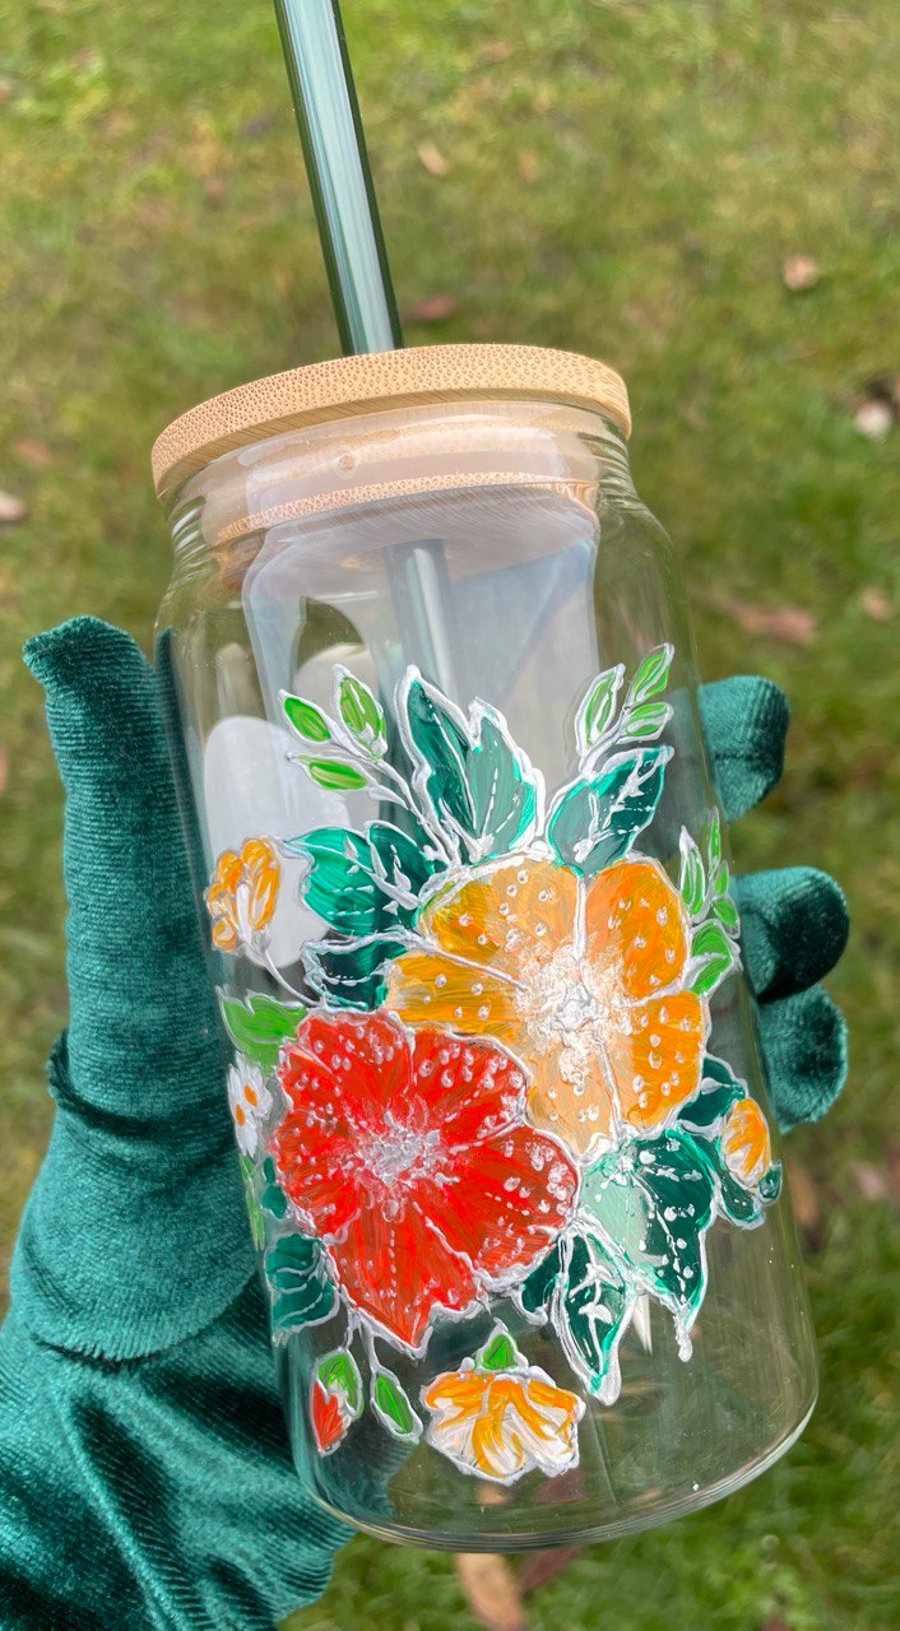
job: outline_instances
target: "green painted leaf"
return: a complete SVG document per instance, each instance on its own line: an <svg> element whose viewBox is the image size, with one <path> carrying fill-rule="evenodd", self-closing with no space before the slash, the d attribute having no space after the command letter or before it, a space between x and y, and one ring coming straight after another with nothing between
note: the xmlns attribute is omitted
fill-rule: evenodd
<svg viewBox="0 0 900 1631"><path fill-rule="evenodd" d="M763 1203L767 1204L777 1199L781 1191L783 1180L783 1170L780 1162L774 1162L760 1180L757 1191Z"/></svg>
<svg viewBox="0 0 900 1631"><path fill-rule="evenodd" d="M290 1036L295 1035L297 1027L307 1012L303 1005L285 1005L272 998L258 994L251 994L245 1002L226 996L220 989L219 996L220 1008L225 1026L232 1041L243 1055L268 1070L274 1069L281 1043Z"/></svg>
<svg viewBox="0 0 900 1631"><path fill-rule="evenodd" d="M300 762L312 781L317 785L327 790L346 791L366 787L366 776L353 765L337 760L302 759Z"/></svg>
<svg viewBox="0 0 900 1631"><path fill-rule="evenodd" d="M644 658L635 674L630 687L627 700L629 706L644 702L658 695L665 690L674 653L674 648L666 643L654 649Z"/></svg>
<svg viewBox="0 0 900 1631"><path fill-rule="evenodd" d="M557 1243L540 1261L520 1286L516 1299L520 1304L526 1315L533 1316L545 1311L548 1305L561 1268L560 1249Z"/></svg>
<svg viewBox="0 0 900 1631"><path fill-rule="evenodd" d="M477 700L466 716L437 689L412 671L400 694L405 744L414 766L414 787L432 811L437 824L472 864L506 852L528 839L537 828L543 782L524 753L516 746L500 713Z"/></svg>
<svg viewBox="0 0 900 1631"><path fill-rule="evenodd" d="M702 1147L688 1133L674 1129L650 1140L633 1139L606 1155L585 1173L581 1198L581 1210L593 1217L624 1259L627 1276L672 1311L681 1353L690 1352L689 1332L706 1292L706 1271L703 1241L713 1215L717 1181Z"/></svg>
<svg viewBox="0 0 900 1631"><path fill-rule="evenodd" d="M287 694L282 697L282 705L285 716L295 731L306 740L317 742L331 741L332 733L330 724L323 712L311 702L293 695Z"/></svg>
<svg viewBox="0 0 900 1631"><path fill-rule="evenodd" d="M395 1373L385 1370L379 1370L373 1379L371 1397L376 1414L388 1431L396 1438L407 1441L418 1439L423 1427Z"/></svg>
<svg viewBox="0 0 900 1631"><path fill-rule="evenodd" d="M721 821L718 811L714 811L710 817L707 833L707 853L711 870L722 860L722 844ZM726 885L727 883L727 867L726 869Z"/></svg>
<svg viewBox="0 0 900 1631"><path fill-rule="evenodd" d="M519 1358L514 1342L507 1331L499 1326L492 1335L488 1342L479 1352L476 1359L476 1367L497 1371L515 1369Z"/></svg>
<svg viewBox="0 0 900 1631"><path fill-rule="evenodd" d="M680 1125L706 1133L717 1126L727 1113L733 1103L746 1092L745 1084L734 1077L729 1068L723 1061L707 1056L704 1061L701 1073L701 1083L698 1093L680 1108L677 1118Z"/></svg>
<svg viewBox="0 0 900 1631"><path fill-rule="evenodd" d="M698 847L686 828L682 828L679 847L681 859L679 885L679 891L690 913L695 916L701 911L706 895L706 874L702 858Z"/></svg>
<svg viewBox="0 0 900 1631"><path fill-rule="evenodd" d="M264 1225L259 1201L256 1194L254 1162L250 1157L242 1154L239 1158L239 1168L243 1182L245 1202L253 1245L258 1250L262 1249L265 1239Z"/></svg>
<svg viewBox="0 0 900 1631"><path fill-rule="evenodd" d="M666 702L648 702L631 709L625 716L624 728L620 734L631 739L646 739L651 740L659 736L671 717L672 710Z"/></svg>
<svg viewBox="0 0 900 1631"><path fill-rule="evenodd" d="M337 1303L336 1293L328 1275L327 1265L321 1245L313 1238L298 1234L285 1235L267 1254L264 1263L266 1277L273 1292L272 1321L277 1330L285 1332L322 1321L332 1315Z"/></svg>
<svg viewBox="0 0 900 1631"><path fill-rule="evenodd" d="M287 1198L277 1180L274 1163L271 1157L266 1157L263 1163L262 1171L264 1183L260 1196L260 1207L278 1219L282 1219L286 1216L288 1208Z"/></svg>
<svg viewBox="0 0 900 1631"><path fill-rule="evenodd" d="M611 723L616 710L617 696L624 677L624 664L620 664L600 674L588 688L576 715L575 730L579 757L583 757L594 748Z"/></svg>
<svg viewBox="0 0 900 1631"><path fill-rule="evenodd" d="M671 755L671 748L658 746L614 756L600 775L587 779L580 778L561 790L554 801L547 824L547 837L554 851L565 864L584 874L596 873L624 856L637 836L652 820L662 792L666 764Z"/></svg>
<svg viewBox="0 0 900 1631"><path fill-rule="evenodd" d="M695 968L689 982L689 989L698 994L705 994L712 991L728 973L737 961L737 951L733 942L719 923L709 920L701 925L694 933L691 943L691 958Z"/></svg>
<svg viewBox="0 0 900 1631"><path fill-rule="evenodd" d="M372 691L364 683L344 669L338 682L336 695L338 712L343 723L352 736L376 758L382 755L386 746L386 724L384 712Z"/></svg>
<svg viewBox="0 0 900 1631"><path fill-rule="evenodd" d="M565 1250L567 1266L565 1277L558 1281L553 1302L552 1319L570 1364L589 1389L606 1404L612 1404L619 1395L621 1384L617 1347L634 1310L637 1292L620 1272L602 1242L592 1235L577 1233L568 1239Z"/></svg>
<svg viewBox="0 0 900 1631"><path fill-rule="evenodd" d="M387 933L361 944L351 941L343 944L326 940L306 943L301 952L307 979L314 992L329 1004L362 1009L374 1009L382 1002L385 992L384 971L388 963L400 955L407 948Z"/></svg>
<svg viewBox="0 0 900 1631"><path fill-rule="evenodd" d="M727 895L723 895L714 901L711 910L714 917L728 929L737 931L740 924L739 913L733 901Z"/></svg>
<svg viewBox="0 0 900 1631"><path fill-rule="evenodd" d="M365 935L413 923L420 892L435 869L423 852L423 847L392 824L372 822L364 833L338 828L321 828L286 842L283 847L291 853L307 856L313 864L302 886L306 904L342 934Z"/></svg>
<svg viewBox="0 0 900 1631"><path fill-rule="evenodd" d="M319 1360L315 1368L315 1377L329 1393L340 1392L351 1418L358 1417L363 1407L364 1398L362 1382L358 1367L350 1351L344 1347L333 1351Z"/></svg>

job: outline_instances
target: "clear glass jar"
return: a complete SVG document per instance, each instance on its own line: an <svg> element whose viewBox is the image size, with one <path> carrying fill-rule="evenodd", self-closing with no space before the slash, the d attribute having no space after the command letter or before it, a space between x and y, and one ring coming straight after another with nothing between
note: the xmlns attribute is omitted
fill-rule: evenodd
<svg viewBox="0 0 900 1631"><path fill-rule="evenodd" d="M808 1309L744 982L726 839L713 794L698 717L693 643L679 570L668 539L633 491L626 454L627 406L621 381L587 360L517 348L470 347L349 360L246 387L184 417L156 445L157 477L175 543L175 573L160 616L173 667L203 854L203 884L223 1020L235 1048L228 1092L299 1474L324 1506L373 1533L431 1546L499 1550L603 1539L696 1509L756 1476L793 1442L812 1410L817 1377Z"/></svg>

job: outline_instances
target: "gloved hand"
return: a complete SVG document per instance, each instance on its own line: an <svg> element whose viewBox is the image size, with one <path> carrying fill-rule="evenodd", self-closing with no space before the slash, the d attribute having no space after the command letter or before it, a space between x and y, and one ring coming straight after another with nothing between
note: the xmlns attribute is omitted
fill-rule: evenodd
<svg viewBox="0 0 900 1631"><path fill-rule="evenodd" d="M310 1503L292 1466L277 1397L263 1296L258 1286L224 1096L225 1053L211 994L163 732L159 681L127 634L85 617L31 640L25 659L46 690L49 730L67 794L64 861L68 900L69 1030L49 1061L57 1112L48 1151L25 1211L11 1274L13 1307L0 1335L0 1593L4 1627L46 1631L270 1631L274 1621L324 1589L332 1555L348 1532ZM792 868L740 880L746 968L755 995L774 1108L783 1127L821 1115L842 1087L846 1068L844 1022L815 980L835 964L847 936L846 912L838 886L811 868ZM764 796L780 775L788 710L780 691L763 679L741 678L704 688L700 702L722 808L734 820Z"/></svg>

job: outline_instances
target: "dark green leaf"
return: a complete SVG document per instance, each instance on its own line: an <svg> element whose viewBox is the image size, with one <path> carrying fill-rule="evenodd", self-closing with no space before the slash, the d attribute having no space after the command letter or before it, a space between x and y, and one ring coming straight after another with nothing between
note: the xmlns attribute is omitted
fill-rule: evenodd
<svg viewBox="0 0 900 1631"><path fill-rule="evenodd" d="M727 1113L733 1103L746 1092L745 1085L737 1080L723 1062L707 1055L701 1073L701 1084L698 1093L679 1110L677 1119L683 1126L705 1132L715 1127Z"/></svg>
<svg viewBox="0 0 900 1631"><path fill-rule="evenodd" d="M407 948L386 933L364 943L327 941L309 942L303 947L302 956L308 981L314 992L328 1003L367 1010L377 1007L383 999L385 991L384 968Z"/></svg>
<svg viewBox="0 0 900 1631"><path fill-rule="evenodd" d="M373 693L364 683L345 670L339 680L337 688L337 705L341 720L353 737L375 757L383 753L386 743L386 726L384 712Z"/></svg>
<svg viewBox="0 0 900 1631"><path fill-rule="evenodd" d="M595 1236L578 1233L568 1239L565 1250L567 1269L565 1277L558 1282L553 1304L553 1321L570 1364L587 1386L607 1404L613 1403L621 1389L617 1346L634 1308L636 1293L617 1268L605 1247Z"/></svg>
<svg viewBox="0 0 900 1631"><path fill-rule="evenodd" d="M320 709L310 702L294 695L285 695L282 700L284 714L295 731L304 739L316 742L330 741L332 733L330 725L326 717Z"/></svg>
<svg viewBox="0 0 900 1631"><path fill-rule="evenodd" d="M778 1198L782 1188L783 1174L781 1162L774 1162L760 1180L758 1187L758 1194L763 1203L769 1203Z"/></svg>
<svg viewBox="0 0 900 1631"><path fill-rule="evenodd" d="M439 690L413 673L402 693L406 745L415 768L414 785L430 805L437 823L457 845L461 843L467 860L473 863L507 852L533 832L539 812L540 781L529 761L512 740L502 716L482 702L473 703L468 720Z"/></svg>
<svg viewBox="0 0 900 1631"><path fill-rule="evenodd" d="M327 790L346 791L366 787L366 776L352 765L336 760L301 759L301 763L312 781L317 785Z"/></svg>
<svg viewBox="0 0 900 1631"><path fill-rule="evenodd" d="M371 1396L374 1409L382 1423L394 1437L406 1441L417 1439L421 1433L421 1423L415 1413L403 1388L395 1374L386 1370L379 1370L374 1377Z"/></svg>
<svg viewBox="0 0 900 1631"><path fill-rule="evenodd" d="M241 1053L267 1070L274 1068L281 1043L287 1038L294 1035L307 1010L303 1005L286 1005L261 994L250 994L246 1003L226 996L219 991L220 1008L228 1034Z"/></svg>
<svg viewBox="0 0 900 1631"><path fill-rule="evenodd" d="M587 780L581 778L563 788L554 801L547 824L547 836L555 852L564 863L584 874L596 873L624 856L637 836L652 820L662 792L666 764L671 755L671 748L658 746L616 756L610 760L602 774Z"/></svg>
<svg viewBox="0 0 900 1631"><path fill-rule="evenodd" d="M285 843L284 848L292 853L309 857L313 864L303 884L303 895L309 907L342 934L366 935L395 926L412 924L421 890L434 870L420 845L389 823L371 823L363 833L337 828L318 829Z"/></svg>
<svg viewBox="0 0 900 1631"><path fill-rule="evenodd" d="M513 1370L518 1362L517 1350L508 1332L501 1328L497 1328L487 1343L478 1354L476 1361L477 1367L492 1370Z"/></svg>
<svg viewBox="0 0 900 1631"><path fill-rule="evenodd" d="M324 1320L332 1314L337 1302L335 1290L328 1277L327 1265L321 1245L317 1240L298 1234L284 1236L265 1257L265 1274L273 1291L272 1322L278 1330L287 1331Z"/></svg>
<svg viewBox="0 0 900 1631"><path fill-rule="evenodd" d="M717 1182L702 1145L685 1132L673 1130L652 1139L631 1141L606 1155L585 1174L580 1206L598 1221L604 1235L622 1253L634 1282L672 1310L681 1352L689 1352L689 1331L705 1294L706 1280L703 1239L712 1218Z"/></svg>
<svg viewBox="0 0 900 1631"><path fill-rule="evenodd" d="M282 1219L286 1216L288 1204L286 1196L278 1183L274 1163L271 1157L266 1157L262 1168L264 1184L260 1197L260 1204L262 1208L278 1219Z"/></svg>
<svg viewBox="0 0 900 1631"><path fill-rule="evenodd" d="M547 1308L561 1268L560 1250L558 1243L545 1255L531 1272L519 1288L518 1299L525 1313L529 1315L539 1314Z"/></svg>
<svg viewBox="0 0 900 1631"><path fill-rule="evenodd" d="M599 675L589 688L578 710L575 726L579 757L585 756L598 742L610 724L615 713L617 696L624 676L624 664L620 664Z"/></svg>
<svg viewBox="0 0 900 1631"><path fill-rule="evenodd" d="M642 661L631 683L627 700L630 707L659 695L666 687L674 651L671 645L666 644L652 650Z"/></svg>
<svg viewBox="0 0 900 1631"><path fill-rule="evenodd" d="M718 1182L717 1204L720 1211L733 1223L745 1227L757 1225L762 1220L762 1206L755 1190L744 1187L728 1169L717 1139L703 1145Z"/></svg>

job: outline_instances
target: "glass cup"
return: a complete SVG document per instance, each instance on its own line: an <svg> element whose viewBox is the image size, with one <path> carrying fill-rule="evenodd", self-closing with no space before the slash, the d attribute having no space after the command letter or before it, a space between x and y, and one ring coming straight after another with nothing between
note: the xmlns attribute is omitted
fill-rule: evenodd
<svg viewBox="0 0 900 1631"><path fill-rule="evenodd" d="M199 829L197 852L222 1019L234 1049L227 1090L299 1475L322 1505L367 1531L432 1547L498 1550L602 1540L691 1511L734 1490L769 1466L800 1433L814 1405L817 1367L797 1248L743 975L727 845L699 725L693 644L680 573L668 539L633 491L626 452L629 407L621 380L591 360L528 347L439 347L331 362L247 385L186 414L158 439L153 461L177 556L159 624L181 723L175 750Z"/></svg>

